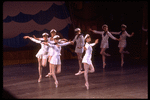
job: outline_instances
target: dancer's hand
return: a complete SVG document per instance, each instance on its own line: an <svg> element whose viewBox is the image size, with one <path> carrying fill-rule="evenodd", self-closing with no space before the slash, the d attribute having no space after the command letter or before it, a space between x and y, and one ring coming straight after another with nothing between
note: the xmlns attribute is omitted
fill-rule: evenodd
<svg viewBox="0 0 150 100"><path fill-rule="evenodd" d="M73 46L74 42L73 41L69 41L71 45L72 44Z"/></svg>
<svg viewBox="0 0 150 100"><path fill-rule="evenodd" d="M65 41L67 42L68 40L64 38L60 40Z"/></svg>
<svg viewBox="0 0 150 100"><path fill-rule="evenodd" d="M92 32L94 31L90 28L89 27L89 31L93 31Z"/></svg>
<svg viewBox="0 0 150 100"><path fill-rule="evenodd" d="M95 42L95 44L97 44L99 40L100 39L96 39Z"/></svg>
<svg viewBox="0 0 150 100"><path fill-rule="evenodd" d="M132 32L131 35L132 37L134 34L134 32Z"/></svg>
<svg viewBox="0 0 150 100"><path fill-rule="evenodd" d="M85 51L87 50L85 46L83 47Z"/></svg>
<svg viewBox="0 0 150 100"><path fill-rule="evenodd" d="M120 37L119 39L115 39L118 41L120 41Z"/></svg>
<svg viewBox="0 0 150 100"><path fill-rule="evenodd" d="M36 39L35 35L33 35L33 38Z"/></svg>
<svg viewBox="0 0 150 100"><path fill-rule="evenodd" d="M29 36L25 36L23 37L24 39L31 38Z"/></svg>

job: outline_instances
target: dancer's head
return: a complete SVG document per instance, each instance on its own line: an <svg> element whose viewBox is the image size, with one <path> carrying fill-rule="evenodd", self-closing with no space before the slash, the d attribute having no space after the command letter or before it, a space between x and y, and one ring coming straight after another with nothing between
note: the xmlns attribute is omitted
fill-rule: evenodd
<svg viewBox="0 0 150 100"><path fill-rule="evenodd" d="M81 29L79 28L77 28L74 30L76 34L80 34L81 33Z"/></svg>
<svg viewBox="0 0 150 100"><path fill-rule="evenodd" d="M102 28L105 32L108 31L108 25L104 24L102 27Z"/></svg>
<svg viewBox="0 0 150 100"><path fill-rule="evenodd" d="M60 36L59 35L55 35L53 38L55 43L59 43L58 42L60 38Z"/></svg>
<svg viewBox="0 0 150 100"><path fill-rule="evenodd" d="M126 30L127 26L124 24L121 25L121 30L124 31Z"/></svg>
<svg viewBox="0 0 150 100"><path fill-rule="evenodd" d="M51 32L51 36L52 38L56 35L57 31L55 29L51 29L50 34Z"/></svg>
<svg viewBox="0 0 150 100"><path fill-rule="evenodd" d="M86 34L85 36L85 40L87 43L91 42L91 38L89 34Z"/></svg>
<svg viewBox="0 0 150 100"><path fill-rule="evenodd" d="M49 35L49 34L45 32L45 33L42 34L44 40L48 40L47 39Z"/></svg>

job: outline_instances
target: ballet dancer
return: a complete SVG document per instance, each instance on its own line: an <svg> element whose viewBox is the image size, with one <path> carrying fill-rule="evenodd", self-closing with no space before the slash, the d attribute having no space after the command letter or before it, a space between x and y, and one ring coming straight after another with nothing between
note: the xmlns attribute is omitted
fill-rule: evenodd
<svg viewBox="0 0 150 100"><path fill-rule="evenodd" d="M84 73L85 83L85 85L88 91L89 87L88 76L88 73L93 73L95 70L91 60L92 54L92 50L93 52L92 47L92 46L96 45L98 43L98 39L95 40L95 43L89 43L91 42L91 38L89 34L86 34L85 39L86 43L84 47L85 51L85 54L83 58L82 62L84 65L84 71L83 71L80 73Z"/></svg>
<svg viewBox="0 0 150 100"><path fill-rule="evenodd" d="M73 38L73 42L77 42L76 43L75 51L78 57L79 69L78 73L75 73L75 75L80 75L81 74L82 66L82 54L84 50L83 46L84 48L84 38L82 34L81 33L81 29L80 28L76 28L75 31L76 35L74 39Z"/></svg>
<svg viewBox="0 0 150 100"><path fill-rule="evenodd" d="M108 25L104 24L102 27L102 29L105 31L100 31L92 30L91 28L88 30L93 32L94 33L103 35L102 36L101 45L100 46L101 50L100 53L102 56L103 63L103 67L104 69L106 65L105 60L106 57L104 56L109 56L111 55L105 52L105 51L108 47L109 49L109 45L108 41L109 37L113 39L114 40L118 40L119 42L119 39L118 39L111 34L108 30Z"/></svg>
<svg viewBox="0 0 150 100"><path fill-rule="evenodd" d="M38 60L38 67L39 75L38 82L41 82L42 76L42 66L45 67L46 67L47 63L48 54L47 56L48 52L49 46L48 46L42 43L48 43L48 35L50 34L46 33L43 33L42 36L43 36L43 40L39 41L41 40L37 40L29 36L25 36L22 38L26 39L27 39L27 38L36 43L37 43L41 44L41 48L36 55L36 56Z"/></svg>
<svg viewBox="0 0 150 100"><path fill-rule="evenodd" d="M50 47L49 46L48 55L49 68L49 72L46 76L45 74L45 77L50 77L52 74L52 70L50 61L53 54L53 49L54 48ZM48 42L51 43L55 43L53 38L56 34L58 32L54 29L51 29L50 31L51 37L48 38ZM69 41L68 40L63 38L64 39L60 39L59 42L61 41L61 42L65 41ZM39 40L43 40L43 38L37 38L33 35L35 39Z"/></svg>
<svg viewBox="0 0 150 100"><path fill-rule="evenodd" d="M119 32L110 32L113 34L120 35L120 40L118 45L119 49L119 53L121 54L121 67L123 67L124 61L124 55L125 53L128 54L130 53L128 51L124 51L124 47L125 48L127 43L126 42L126 37L129 36L127 37L132 37L134 34L134 32L131 33L131 35L127 33L126 28L128 27L124 24L122 24L121 27L121 31Z"/></svg>
<svg viewBox="0 0 150 100"><path fill-rule="evenodd" d="M53 44L46 42L44 44L49 46L53 48L53 54L50 61L52 70L52 75L55 81L56 89L58 86L58 81L56 76L55 73L55 68L57 68L57 72L56 73L60 73L61 71L61 61L60 57L61 53L61 46L65 46L71 44L73 44L73 42L71 41L63 43L59 43L59 40L60 36L59 35L55 35L53 38L55 43Z"/></svg>

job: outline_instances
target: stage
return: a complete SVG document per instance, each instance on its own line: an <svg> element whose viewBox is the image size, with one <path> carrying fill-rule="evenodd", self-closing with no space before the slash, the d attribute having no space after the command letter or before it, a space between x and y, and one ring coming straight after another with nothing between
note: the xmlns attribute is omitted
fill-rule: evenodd
<svg viewBox="0 0 150 100"><path fill-rule="evenodd" d="M99 57L94 57L93 62L93 64L95 68L95 72L90 74L89 75L89 90L87 90L84 84L85 84L84 75L75 76L74 74L79 71L78 70L78 63L77 59L73 59L65 60L62 61L62 72L59 74L57 74L57 77L59 84L58 88L55 87L54 80L52 77L48 78L45 78L45 76L48 72L49 71L48 66L44 68L43 69L43 78L40 84L37 82L38 78L38 63L23 64L17 65L13 65L3 66L3 98L7 98L34 99L44 99L42 98L49 99L83 99L129 99L127 98L134 99L147 99L148 97L148 65L147 61L138 59L129 58L125 58L125 62L124 67L120 67L120 61L119 57L115 57L111 56L106 58L106 64L107 64L105 69L102 68L102 61L101 56L97 56Z"/></svg>

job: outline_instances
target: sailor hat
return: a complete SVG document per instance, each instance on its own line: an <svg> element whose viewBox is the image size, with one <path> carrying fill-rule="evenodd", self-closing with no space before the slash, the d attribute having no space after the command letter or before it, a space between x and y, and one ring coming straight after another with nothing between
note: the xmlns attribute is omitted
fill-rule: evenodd
<svg viewBox="0 0 150 100"><path fill-rule="evenodd" d="M91 35L87 34L86 34L84 38L85 39Z"/></svg>
<svg viewBox="0 0 150 100"><path fill-rule="evenodd" d="M53 38L53 39L60 38L60 36L59 35L55 35Z"/></svg>
<svg viewBox="0 0 150 100"><path fill-rule="evenodd" d="M50 33L53 32L58 32L54 29L51 29Z"/></svg>
<svg viewBox="0 0 150 100"><path fill-rule="evenodd" d="M73 31L80 31L82 29L79 28L77 28Z"/></svg>
<svg viewBox="0 0 150 100"><path fill-rule="evenodd" d="M104 24L102 27L103 30L104 27L108 27L108 25Z"/></svg>
<svg viewBox="0 0 150 100"><path fill-rule="evenodd" d="M123 24L120 26L126 28L128 27L124 24Z"/></svg>
<svg viewBox="0 0 150 100"><path fill-rule="evenodd" d="M45 35L49 36L49 34L45 32L45 33L42 34L42 36L46 36Z"/></svg>

